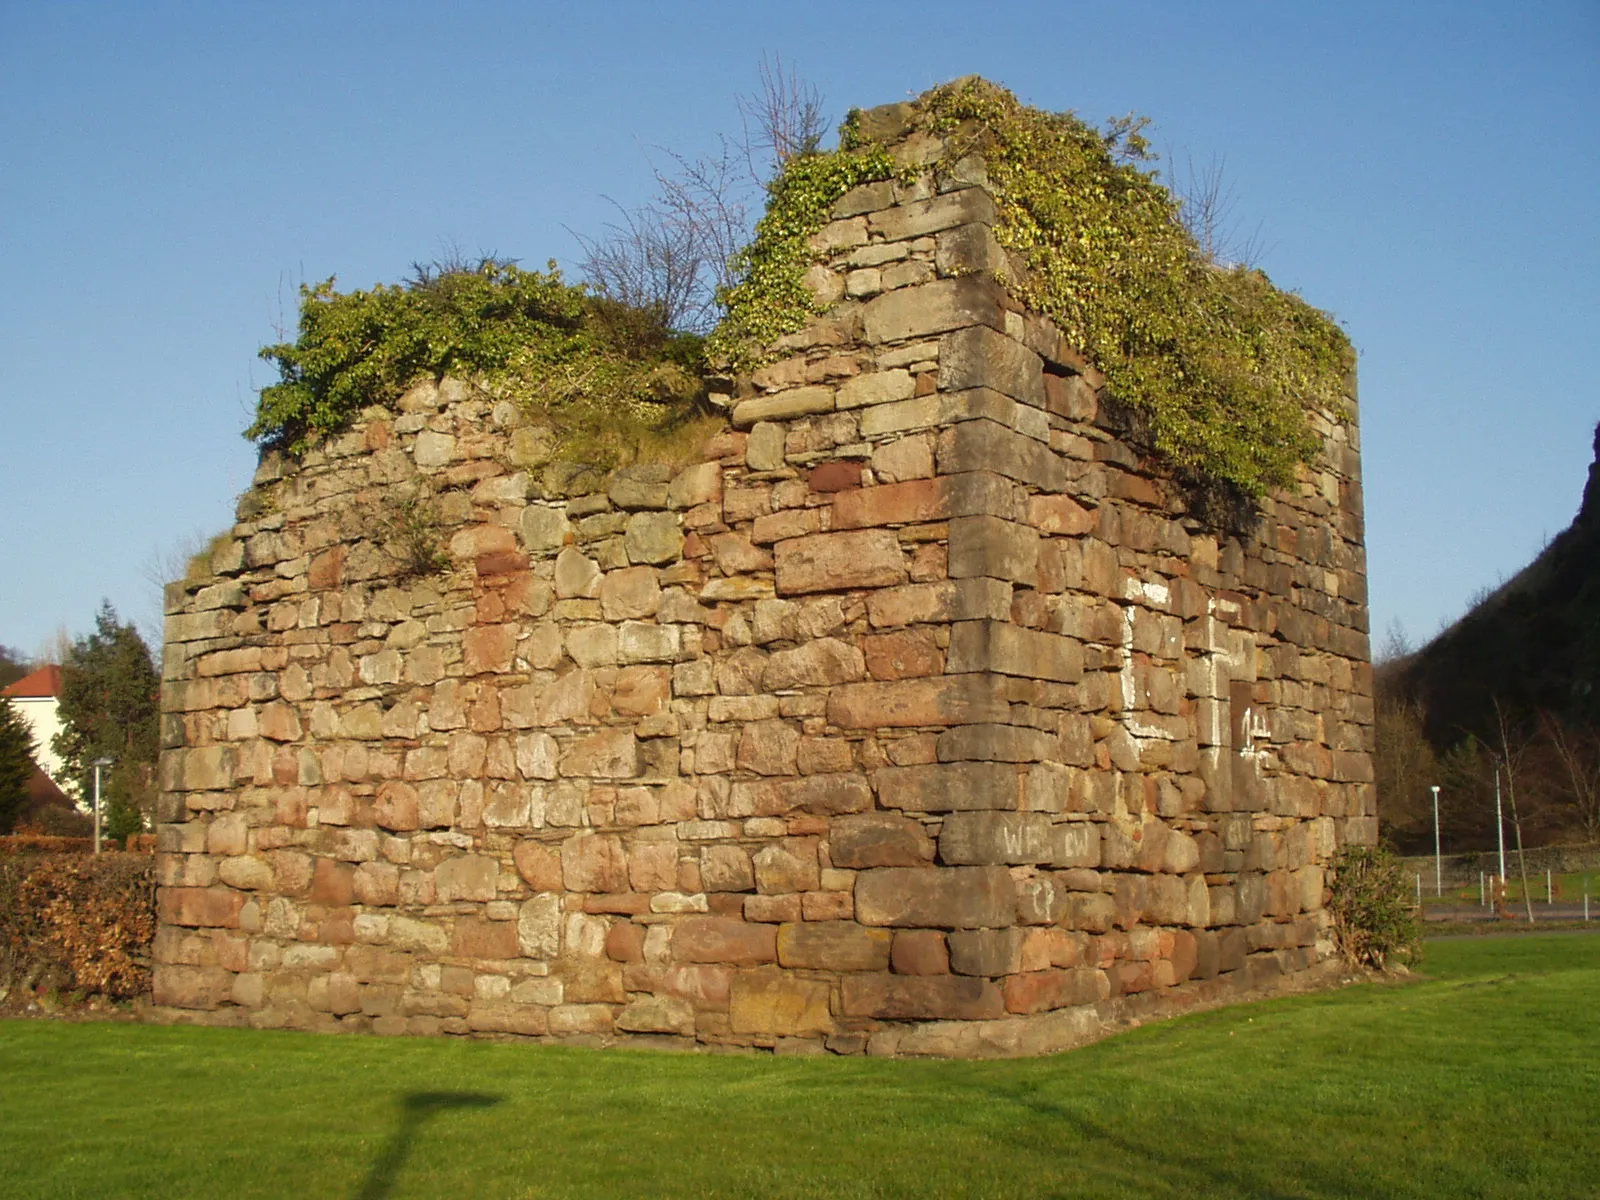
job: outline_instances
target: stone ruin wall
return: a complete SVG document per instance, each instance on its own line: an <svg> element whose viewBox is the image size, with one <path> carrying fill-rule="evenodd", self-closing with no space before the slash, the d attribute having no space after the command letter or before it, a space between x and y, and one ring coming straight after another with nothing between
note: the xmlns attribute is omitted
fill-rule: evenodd
<svg viewBox="0 0 1600 1200"><path fill-rule="evenodd" d="M835 304L732 398L731 423L686 470L634 467L610 476L543 460L541 430L459 381L419 385L294 464L268 454L208 575L168 589L155 1001L173 1019L307 1029L651 1039L799 1051L977 1055L1057 1050L1113 1023L1328 977L1332 970L1323 871L1341 843L1375 840L1362 517L1354 411L1316 415L1325 453L1292 493L1271 496L1251 538L1217 535L1192 518L1162 468L1117 432L1095 372L1007 294L981 162L954 171L859 187L837 203L810 283ZM438 521L449 569L406 579L380 533L416 494ZM941 147L922 134L897 147L902 161L929 162Z"/></svg>

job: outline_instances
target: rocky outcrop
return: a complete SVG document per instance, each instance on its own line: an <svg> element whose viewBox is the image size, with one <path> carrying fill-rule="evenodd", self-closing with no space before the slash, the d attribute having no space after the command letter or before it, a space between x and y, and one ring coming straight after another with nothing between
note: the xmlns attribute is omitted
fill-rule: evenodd
<svg viewBox="0 0 1600 1200"><path fill-rule="evenodd" d="M305 1028L645 1039L837 1052L984 1054L1054 1050L1094 1035L1109 1019L1165 1012L1328 970L1323 870L1341 842L1374 838L1362 521L1354 409L1315 415L1325 452L1292 492L1269 497L1251 537L1218 534L1190 515L1183 491L1106 413L1099 375L1004 290L991 200L970 160L960 174L859 187L836 205L809 282L836 302L731 401L728 427L686 468L634 467L607 477L530 457L517 412L454 380L421 384L295 463L268 456L207 576L169 589L156 1003L183 1019ZM924 133L901 156L931 161Z"/></svg>

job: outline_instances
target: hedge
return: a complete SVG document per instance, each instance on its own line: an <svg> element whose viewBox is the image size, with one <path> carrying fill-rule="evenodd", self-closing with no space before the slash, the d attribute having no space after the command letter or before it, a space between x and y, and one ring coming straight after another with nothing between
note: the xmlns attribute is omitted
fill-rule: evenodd
<svg viewBox="0 0 1600 1200"><path fill-rule="evenodd" d="M105 853L99 856L38 852L0 854L0 994L17 989L47 988L124 999L147 993L150 985L150 951L156 928L154 859L146 854Z"/></svg>

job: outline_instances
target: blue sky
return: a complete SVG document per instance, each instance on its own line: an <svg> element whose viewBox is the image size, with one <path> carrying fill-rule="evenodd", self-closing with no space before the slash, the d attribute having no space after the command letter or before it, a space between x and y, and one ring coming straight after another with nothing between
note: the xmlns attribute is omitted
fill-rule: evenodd
<svg viewBox="0 0 1600 1200"><path fill-rule="evenodd" d="M343 287L393 281L450 247L572 264L577 232L597 232L610 214L602 195L630 205L648 198L655 147L702 154L740 124L734 96L755 90L761 54L779 53L822 91L834 119L974 71L1011 87L1027 102L1096 120L1133 111L1153 117L1157 145L1226 166L1241 231L1257 233L1271 277L1339 317L1359 348L1374 641L1396 620L1419 642L1462 611L1472 593L1519 568L1577 512L1600 405L1600 8L1591 1L1504 4L1012 3L985 11L968 3L646 4L166 3L32 5L0 3L0 576L0 643L34 652L59 628L84 633L102 596L146 624L157 608L145 571L188 539L224 530L255 463L241 432L271 371L255 351L293 323L296 285L337 274Z"/></svg>

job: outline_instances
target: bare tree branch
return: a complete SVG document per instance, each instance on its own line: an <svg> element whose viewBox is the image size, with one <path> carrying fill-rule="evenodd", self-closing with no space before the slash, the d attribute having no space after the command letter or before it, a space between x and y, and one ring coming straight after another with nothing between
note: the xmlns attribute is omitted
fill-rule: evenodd
<svg viewBox="0 0 1600 1200"><path fill-rule="evenodd" d="M798 76L792 64L786 64L780 55L762 55L759 65L760 91L753 96L738 96L737 101L744 124L743 144L751 175L758 180L770 179L791 157L814 152L819 148L826 129L822 96L816 87ZM757 152L765 152L768 161L756 164Z"/></svg>

